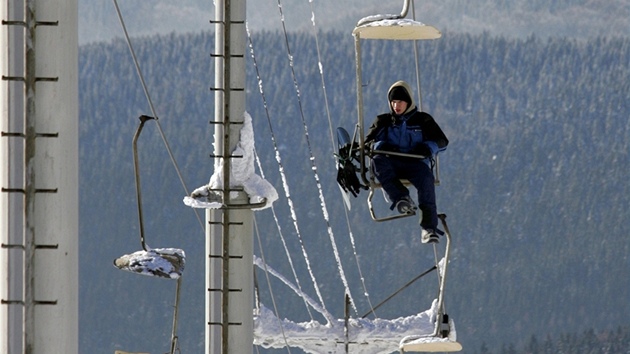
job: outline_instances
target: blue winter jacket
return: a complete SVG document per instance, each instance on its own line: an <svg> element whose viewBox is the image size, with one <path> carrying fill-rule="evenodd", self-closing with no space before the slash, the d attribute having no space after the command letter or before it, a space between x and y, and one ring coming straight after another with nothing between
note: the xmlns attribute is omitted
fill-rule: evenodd
<svg viewBox="0 0 630 354"><path fill-rule="evenodd" d="M366 144L373 144L373 149L414 154L421 144L426 144L429 148L433 157L437 152L444 150L448 144L448 139L430 114L418 111L412 98L411 106L400 116L393 113L390 106L390 113L382 114L377 117L368 130L366 137ZM404 82L398 82L390 87L390 91L396 86L401 86L410 92L408 85Z"/></svg>

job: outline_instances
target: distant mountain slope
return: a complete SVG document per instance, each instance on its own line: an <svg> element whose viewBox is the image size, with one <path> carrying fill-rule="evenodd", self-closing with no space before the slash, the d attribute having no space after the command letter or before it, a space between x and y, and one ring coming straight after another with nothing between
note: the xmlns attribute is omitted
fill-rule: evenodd
<svg viewBox="0 0 630 354"><path fill-rule="evenodd" d="M630 39L510 39L488 35L448 34L443 40L420 44L424 109L434 115L452 142L440 159L442 184L438 189L438 208L447 215L454 238L446 302L466 352L474 353L484 343L495 354L505 342L521 346L532 338L590 329L609 330L627 324L630 311L630 239L630 100ZM111 260L140 248L131 146L139 115L150 113L125 43L120 40L80 47L80 353L110 354L116 349L140 352L164 353L170 336L174 283L118 271ZM305 142L300 107L309 128L314 158L348 280L361 315L369 309L355 264L342 202L336 184L332 148L313 36L302 33L289 36L302 107L298 106L283 37L273 32L262 32L252 35L268 109L264 108L252 64L247 60L247 109L254 119L256 146L266 177L282 195L274 205L305 292L314 294L288 209L271 136L272 125L302 235L329 312L343 318L343 289L329 242ZM148 37L134 43L157 113L189 189L206 184L212 172L213 96L212 33ZM151 247L177 247L186 250L187 262L184 275L179 326L182 353L203 352L205 277L205 232L192 210L182 204L184 193L154 124L147 124L139 143L146 237ZM417 219L375 224L369 217L363 192L354 202L349 217L369 295L376 304L433 264L433 249L419 242ZM352 37L340 32L328 32L319 36L332 124L352 129L356 121L356 102ZM385 89L396 79L414 80L410 43L388 42L364 45L365 111L367 119L386 109ZM433 273L408 288L378 310L379 318L396 318L426 310L437 292ZM286 276L291 274L271 211L256 212L257 227L268 263ZM308 322L303 302L284 286L272 281L282 317ZM264 274L257 272L262 302L271 303ZM385 212L386 206L377 192L376 207Z"/></svg>
<svg viewBox="0 0 630 354"><path fill-rule="evenodd" d="M452 32L478 34L486 31L496 36L525 37L529 35L580 38L591 38L599 36L627 36L630 32L630 0L522 0L514 1L492 0L477 1L445 0L417 1L415 7L418 20ZM215 15L212 2L200 0L179 1L175 3L170 0L155 0L151 1L118 1L131 36L207 31L211 29L209 21ZM318 29L324 31L334 29L349 33L360 18L376 14L399 14L402 8L403 1L360 0L329 1L286 0L281 2L288 31L312 30L311 5L314 12ZM122 35L112 1L80 0L79 19L81 43L107 40ZM249 26L253 31L281 29L277 0L251 0L246 3Z"/></svg>

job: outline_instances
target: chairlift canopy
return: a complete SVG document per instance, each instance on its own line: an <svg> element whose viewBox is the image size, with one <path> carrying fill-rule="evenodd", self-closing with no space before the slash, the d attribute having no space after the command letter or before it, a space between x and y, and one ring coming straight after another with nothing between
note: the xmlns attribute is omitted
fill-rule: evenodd
<svg viewBox="0 0 630 354"><path fill-rule="evenodd" d="M423 24L423 23L409 19L399 18L390 18L380 19L376 18L372 20L368 19L360 21L353 31L353 35L358 36L363 39L376 39L399 40L420 40L439 39L442 34L438 29L432 26Z"/></svg>

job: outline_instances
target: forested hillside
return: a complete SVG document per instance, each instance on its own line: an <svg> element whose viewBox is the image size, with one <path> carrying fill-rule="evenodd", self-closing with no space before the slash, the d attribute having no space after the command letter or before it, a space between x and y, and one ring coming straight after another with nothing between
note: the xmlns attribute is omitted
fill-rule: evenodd
<svg viewBox="0 0 630 354"><path fill-rule="evenodd" d="M415 0L416 18L424 23L435 25L444 30L475 34L487 32L497 36L524 38L530 35L546 37L595 38L601 36L627 35L630 31L630 0L514 0L510 1L494 0L463 1L459 0ZM377 14L400 14L404 0L344 0L340 2L328 0L257 0L247 2L247 21L250 29L275 31L282 28L279 6L281 6L287 29L294 32L312 30L312 18L316 21L318 28L326 31L337 30L349 33L360 18ZM186 0L175 3L170 0L154 0L150 1L117 1L132 36L138 36L211 30L209 20L214 19L214 3L204 0ZM87 43L107 40L122 36L113 1L79 0L80 43Z"/></svg>
<svg viewBox="0 0 630 354"><path fill-rule="evenodd" d="M530 38L520 40L489 36L446 33L441 40L419 44L423 106L439 122L452 142L440 158L442 184L438 189L438 208L447 215L454 241L446 298L447 310L455 322L465 352L504 352L565 333L615 332L627 342L630 289L630 156L630 40L626 38L599 38L586 41ZM112 259L140 249L131 144L140 114L151 114L124 41L81 46L80 52L80 251L80 353L110 353L116 349L157 353L168 351L176 283L122 272L112 267ZM331 130L340 125L352 130L357 119L353 37L345 33L329 32L319 34L327 102L323 94L314 37L304 34L289 36L299 92L297 96L283 36L270 32L253 33L252 41L267 105L265 111L252 61L248 59L247 111L253 116L257 150L266 176L282 196L274 206L304 290L315 297L293 224L270 135L273 131L285 171L301 235L328 310L342 319L344 291L326 229L309 155L313 153L334 235L360 317L369 310L349 237L344 208L336 185ZM133 41L161 125L189 190L207 183L212 173L213 92L212 34L158 36ZM185 194L155 125L148 123L139 142L146 236L151 247L179 247L187 252L179 327L181 353L202 353L204 338L205 259L203 227L193 210L181 203ZM375 223L370 220L363 194L354 200L348 218L370 300L374 305L433 264L433 249L420 243L417 220ZM366 120L387 109L386 91L391 83L402 78L415 85L413 49L409 43L376 42L363 45ZM376 312L382 318L404 317L428 309L437 290L433 273L410 286ZM288 277L291 273L271 210L256 212L256 223L268 263ZM271 281L282 316L298 322L309 320L302 301L278 281ZM257 271L263 304L272 305L264 274ZM303 121L308 127L310 144L306 144ZM378 204L384 214L386 203Z"/></svg>

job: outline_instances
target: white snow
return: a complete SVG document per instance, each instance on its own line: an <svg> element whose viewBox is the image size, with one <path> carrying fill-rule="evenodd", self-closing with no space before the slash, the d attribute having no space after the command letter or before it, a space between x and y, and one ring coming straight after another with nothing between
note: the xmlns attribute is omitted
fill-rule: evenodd
<svg viewBox="0 0 630 354"><path fill-rule="evenodd" d="M244 118L244 124L240 131L240 136L239 141L232 155L237 156L242 156L242 158L235 158L231 159L230 188L242 187L249 197L249 202L253 204L263 204L252 208L254 210L261 210L270 207L274 201L278 199L278 195L276 189L267 181L255 173L254 165L255 159L254 148L254 135L251 116L245 111ZM222 174L223 166L223 161L220 159L215 165L215 170L208 185L201 186L193 191L190 196L184 197L184 204L191 207L196 208L218 209L226 205L221 195L215 191L223 188L223 178ZM236 197L236 192L232 192L230 196L232 198Z"/></svg>
<svg viewBox="0 0 630 354"><path fill-rule="evenodd" d="M181 276L185 266L185 253L183 250L174 248L158 248L145 251L138 251L131 254L126 254L114 260L114 264L118 269L149 276L173 279L177 279Z"/></svg>
<svg viewBox="0 0 630 354"><path fill-rule="evenodd" d="M390 320L386 319L364 319L349 318L348 323L347 340L350 344L350 352L367 354L390 353L398 351L403 343L422 343L425 351L432 351L431 348L437 344L457 347L455 327L451 320L451 330L448 338L442 338L434 337L437 300L435 300L431 309L415 315ZM345 353L345 347L346 335L344 319L340 319L335 322L324 325L316 321L296 323L286 319L280 320L268 309L261 305L260 309L254 310L254 344L267 348L298 347L308 353Z"/></svg>
<svg viewBox="0 0 630 354"><path fill-rule="evenodd" d="M438 317L438 299L434 300L430 309L420 313L395 319L377 319L348 318L347 327L344 319L335 319L322 304L317 302L257 257L253 257L255 265L275 276L283 282L308 304L326 319L325 325L314 320L298 323L285 319L281 320L270 310L261 304L254 311L254 344L267 348L298 347L308 353L345 353L345 346L349 346L351 352L369 354L396 352L400 350L411 351L454 351L462 349L456 341L456 334L453 321L449 319L450 331L446 339L435 335L439 329L436 321ZM242 187L248 195L250 203L262 203L253 210L267 209L278 197L276 190L269 182L255 173L254 134L250 115L245 112L243 128L241 128L239 142L232 155L239 155L244 157L231 159L230 188ZM215 170L208 185L201 186L183 200L186 205L196 208L221 208L226 206L220 191L223 186L222 174L223 162L218 160L215 164ZM130 258L121 269L140 272L130 264L141 264L141 274L151 273L149 263L146 259L152 255L138 253L137 257L125 256ZM438 266L443 268L443 261Z"/></svg>
<svg viewBox="0 0 630 354"><path fill-rule="evenodd" d="M358 35L363 39L376 39L399 40L420 40L437 39L441 37L441 32L436 28L411 19L399 18L395 15L377 15L364 18L359 22L353 31L353 35Z"/></svg>
<svg viewBox="0 0 630 354"><path fill-rule="evenodd" d="M403 348L407 351L415 351L419 350L427 352L437 351L444 352L461 350L461 346L457 343L455 327L453 320L449 319L450 332L447 338L442 338L434 336L437 330L436 325L438 300L434 299L431 308L418 314L391 320L387 319L378 319L350 318L348 322L347 340L350 344L350 352L368 354L391 353ZM260 258L254 257L255 265L275 276L295 292L299 296L305 299L308 304L326 318L328 323L324 324L314 321L297 323L286 319L281 320L262 304L254 312L254 344L269 348L298 347L308 353L345 353L346 330L344 319L333 319L331 314L268 265L264 264ZM440 271L443 267L444 259L439 264Z"/></svg>
<svg viewBox="0 0 630 354"><path fill-rule="evenodd" d="M424 24L420 22L409 19L403 18L399 18L399 15L389 15L377 14L379 15L374 15L363 18L357 23L357 27L362 26L362 27L377 26L387 27L396 26L423 26Z"/></svg>

